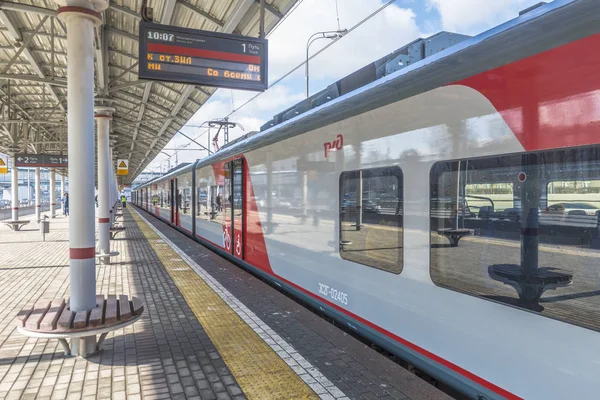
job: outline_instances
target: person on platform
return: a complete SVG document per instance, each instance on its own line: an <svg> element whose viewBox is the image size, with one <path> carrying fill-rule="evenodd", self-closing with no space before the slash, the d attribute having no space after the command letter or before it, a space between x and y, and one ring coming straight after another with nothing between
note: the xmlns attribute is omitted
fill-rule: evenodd
<svg viewBox="0 0 600 400"><path fill-rule="evenodd" d="M127 203L126 196L124 195L121 196L122 207L125 208L126 208L126 201Z"/></svg>
<svg viewBox="0 0 600 400"><path fill-rule="evenodd" d="M63 206L63 214L66 216L70 215L69 214L69 199L68 192L65 192L62 200Z"/></svg>

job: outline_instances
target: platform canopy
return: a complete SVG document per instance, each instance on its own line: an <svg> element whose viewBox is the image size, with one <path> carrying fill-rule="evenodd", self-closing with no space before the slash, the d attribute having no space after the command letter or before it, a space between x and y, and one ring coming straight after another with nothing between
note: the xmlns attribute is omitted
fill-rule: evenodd
<svg viewBox="0 0 600 400"><path fill-rule="evenodd" d="M21 2L0 2L0 153L30 153L67 154L66 26L56 18L57 3L50 0L25 0ZM129 159L129 175L123 178L122 183L130 183L165 146L177 132L217 89L209 87L137 80L138 34L141 0L111 0L109 8L103 12L103 24L95 29L95 82L96 104L114 107L116 111L111 126L111 136L114 146L114 158ZM252 36L259 36L260 0L149 0L147 5L153 9L155 22L183 27ZM265 32L269 32L298 0L265 0Z"/></svg>

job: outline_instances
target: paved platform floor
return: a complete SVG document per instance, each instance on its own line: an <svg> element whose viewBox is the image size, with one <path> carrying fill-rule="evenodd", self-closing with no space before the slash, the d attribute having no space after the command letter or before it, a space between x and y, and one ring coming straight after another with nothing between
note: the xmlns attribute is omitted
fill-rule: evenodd
<svg viewBox="0 0 600 400"><path fill-rule="evenodd" d="M81 398L146 399L280 399L305 398L340 399L354 398L377 399L444 399L448 397L373 350L315 315L282 294L143 212L138 213L128 208L125 213L126 232L112 242L111 250L121 252L110 265L97 267L97 293L134 295L142 299L146 306L142 318L133 325L110 334L106 339L104 351L88 359L64 357L59 341L28 338L18 333L13 320L19 310L42 299L69 296L68 243L68 218L62 216L51 221L51 230L44 243L35 221L16 233L0 225L0 399L77 399Z"/></svg>

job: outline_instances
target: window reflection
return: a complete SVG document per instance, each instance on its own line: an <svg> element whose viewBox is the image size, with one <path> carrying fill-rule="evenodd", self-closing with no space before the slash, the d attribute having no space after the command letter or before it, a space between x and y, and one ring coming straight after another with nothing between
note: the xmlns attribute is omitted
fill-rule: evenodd
<svg viewBox="0 0 600 400"><path fill-rule="evenodd" d="M534 311L544 315L600 331L600 241L599 237L600 191L600 147L582 148L437 163L431 170L431 277L437 285Z"/></svg>
<svg viewBox="0 0 600 400"><path fill-rule="evenodd" d="M344 259L397 274L401 272L403 263L402 240L403 236L402 223L402 186L403 182L401 169L395 167L346 172L342 173L340 180L340 255Z"/></svg>

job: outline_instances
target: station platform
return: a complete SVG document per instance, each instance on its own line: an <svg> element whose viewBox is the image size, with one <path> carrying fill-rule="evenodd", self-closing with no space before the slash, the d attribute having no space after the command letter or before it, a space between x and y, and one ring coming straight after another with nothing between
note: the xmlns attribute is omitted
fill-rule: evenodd
<svg viewBox="0 0 600 400"><path fill-rule="evenodd" d="M15 318L20 310L40 300L69 296L69 265L68 218L60 215L52 221L45 243L34 220L17 233L0 224L0 384L0 399L168 399L391 399L434 400L451 398L360 341L339 329L273 288L147 214L129 206L123 210L125 231L111 243L111 250L121 252L109 265L97 265L97 294L123 293L138 297L145 303L145 310L139 322L108 334L103 351L86 359L66 356L57 340L28 338L16 331Z"/></svg>

